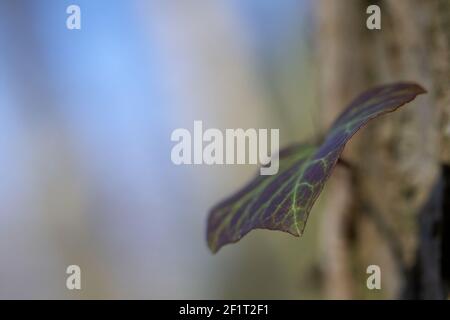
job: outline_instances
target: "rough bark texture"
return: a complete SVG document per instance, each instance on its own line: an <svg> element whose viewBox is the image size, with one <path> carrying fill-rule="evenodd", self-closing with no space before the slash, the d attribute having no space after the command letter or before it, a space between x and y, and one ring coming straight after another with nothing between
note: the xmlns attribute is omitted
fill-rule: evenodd
<svg viewBox="0 0 450 320"><path fill-rule="evenodd" d="M428 233L424 229L431 220L435 220L443 231L438 238L444 237L442 197L438 196L442 164L450 162L450 58L449 54L450 32L450 2L443 0L422 1L418 0L372 1L348 0L344 1L320 0L317 7L318 35L318 62L320 66L320 94L323 124L328 125L355 95L373 85L403 80L418 82L428 90L428 94L419 98L403 109L368 126L347 147L343 157L352 164L351 173L337 178L330 188L328 203L329 209L325 214L323 238L326 265L324 267L326 288L336 288L342 280L348 278L349 269L353 275L343 290L328 289L328 298L390 298L414 296L424 298L445 298L445 290L425 288L428 284L424 284L419 288L411 286L411 274L418 264L436 263L440 265L445 252L437 252L433 257L423 255L423 243ZM371 264L380 265L382 272L382 291L369 291L366 287L366 267ZM366 25L366 7L371 4L378 4L381 9L382 30L367 30ZM433 282L442 281L440 270L435 271ZM339 248L325 248L328 243L340 243ZM411 295L406 291L423 290L421 294ZM434 241L435 251L442 247L442 243ZM341 274L329 270L342 270ZM342 201L343 197L352 201Z"/></svg>

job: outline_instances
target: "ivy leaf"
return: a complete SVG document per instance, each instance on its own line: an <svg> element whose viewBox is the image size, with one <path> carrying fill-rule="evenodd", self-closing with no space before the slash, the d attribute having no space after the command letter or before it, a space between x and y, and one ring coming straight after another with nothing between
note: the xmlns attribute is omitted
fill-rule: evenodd
<svg viewBox="0 0 450 320"><path fill-rule="evenodd" d="M280 152L280 168L278 174L270 176L258 176L240 191L217 205L210 211L207 228L207 239L209 247L214 254L224 245L236 242L253 229L267 229L284 231L296 236L302 235L310 211L314 203L320 194L327 180L330 176L348 140L363 126L370 120L380 115L393 111L412 100L418 95L427 92L420 86L413 83L402 82L376 87L363 93L354 100L336 120L327 133L321 145L307 144L300 144L289 147Z"/></svg>

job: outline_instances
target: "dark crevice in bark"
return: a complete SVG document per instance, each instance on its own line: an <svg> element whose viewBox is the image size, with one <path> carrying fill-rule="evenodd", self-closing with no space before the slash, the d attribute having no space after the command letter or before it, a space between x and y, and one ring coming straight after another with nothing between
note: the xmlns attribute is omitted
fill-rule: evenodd
<svg viewBox="0 0 450 320"><path fill-rule="evenodd" d="M408 273L407 284L404 289L402 294L402 298L407 299L446 299L449 293L450 251L450 167L443 164L441 174L430 195L428 200L420 212L419 217L419 242L417 256L415 264Z"/></svg>
<svg viewBox="0 0 450 320"><path fill-rule="evenodd" d="M450 287L450 166L444 164L443 168L444 186L443 202L442 237L442 244L441 251L442 257L441 262L441 266L442 277L444 281L444 288L446 297L449 293Z"/></svg>

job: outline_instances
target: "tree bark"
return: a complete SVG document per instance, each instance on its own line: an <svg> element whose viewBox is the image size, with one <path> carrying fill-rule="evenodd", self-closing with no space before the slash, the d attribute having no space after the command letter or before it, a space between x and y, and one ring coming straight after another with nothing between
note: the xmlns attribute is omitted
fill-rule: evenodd
<svg viewBox="0 0 450 320"><path fill-rule="evenodd" d="M410 276L419 264L435 263L440 266L445 254L441 249L445 230L442 226L443 217L446 213L442 203L444 196L436 196L442 179L441 166L450 162L450 58L449 54L450 34L450 2L443 0L422 1L418 0L379 1L375 3L381 7L381 30L367 30L366 25L366 9L373 1L350 0L346 1L320 0L317 8L318 60L320 67L320 94L323 123L327 126L358 93L374 85L398 81L414 81L425 87L429 92L404 108L371 124L359 133L347 147L343 157L352 164L351 173L337 178L330 186L331 191L327 200L329 209L325 212L323 238L325 259L328 265L324 266L326 288L337 288L340 280L352 275L344 289L338 293L333 289L326 290L329 298L392 298L413 296L424 298L444 298L446 293L426 295L427 284L422 284L420 294L408 295L407 291L418 287L410 285L414 278ZM424 230L427 220L434 219L443 231L438 237L441 244L434 243L436 254L425 259L420 250L427 234ZM380 265L382 277L382 290L377 293L366 288L366 267L372 264ZM434 269L435 282L443 282L442 271ZM331 243L341 243L339 253L326 247ZM344 270L340 274L332 273L330 269ZM331 269L330 264L340 265ZM345 255L347 259L336 259ZM342 202L343 197L351 200Z"/></svg>

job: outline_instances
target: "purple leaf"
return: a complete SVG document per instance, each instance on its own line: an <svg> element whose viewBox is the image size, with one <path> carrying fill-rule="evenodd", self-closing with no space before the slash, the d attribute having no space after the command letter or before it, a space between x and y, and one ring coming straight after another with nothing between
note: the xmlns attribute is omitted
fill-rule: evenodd
<svg viewBox="0 0 450 320"><path fill-rule="evenodd" d="M412 100L418 95L427 92L420 86L413 83L396 83L373 88L363 93L354 100L337 119L327 133L323 142L317 146L310 144L301 144L289 147L280 152L280 169L277 175L269 176L258 176L240 191L217 205L212 209L209 215L207 230L207 240L211 251L215 253L224 245L236 242L253 229L267 229L284 231L296 236L302 235L310 211L332 172L348 140L363 126L370 120L383 114L394 111L401 106Z"/></svg>

